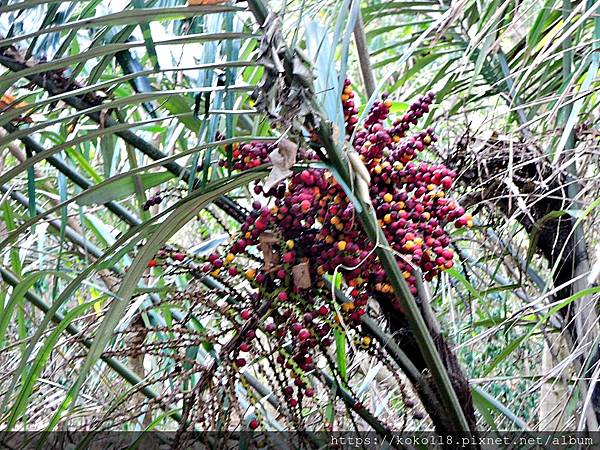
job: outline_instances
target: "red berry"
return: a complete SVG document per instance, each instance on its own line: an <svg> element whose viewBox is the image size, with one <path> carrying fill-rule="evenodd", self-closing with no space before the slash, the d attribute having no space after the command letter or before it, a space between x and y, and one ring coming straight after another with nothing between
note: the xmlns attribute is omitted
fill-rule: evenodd
<svg viewBox="0 0 600 450"><path fill-rule="evenodd" d="M443 258L444 258L447 260L452 260L454 256L453 251L449 249L445 249L442 253Z"/></svg>
<svg viewBox="0 0 600 450"><path fill-rule="evenodd" d="M307 200L303 200L300 204L301 211L305 213L308 212L311 206L311 202Z"/></svg>
<svg viewBox="0 0 600 450"><path fill-rule="evenodd" d="M282 258L284 263L290 264L294 262L295 257L295 253L290 251L285 253L284 254Z"/></svg>
<svg viewBox="0 0 600 450"><path fill-rule="evenodd" d="M446 190L448 190L452 187L453 181L449 176L447 176L441 179L441 183L442 187Z"/></svg>
<svg viewBox="0 0 600 450"><path fill-rule="evenodd" d="M258 420L254 419L250 421L249 425L250 429L255 430L259 427L259 423Z"/></svg>
<svg viewBox="0 0 600 450"><path fill-rule="evenodd" d="M301 341L305 341L310 337L310 333L307 329L303 328L298 332L298 340Z"/></svg>
<svg viewBox="0 0 600 450"><path fill-rule="evenodd" d="M290 397L293 393L293 388L291 386L287 386L283 388L283 393L286 397Z"/></svg>

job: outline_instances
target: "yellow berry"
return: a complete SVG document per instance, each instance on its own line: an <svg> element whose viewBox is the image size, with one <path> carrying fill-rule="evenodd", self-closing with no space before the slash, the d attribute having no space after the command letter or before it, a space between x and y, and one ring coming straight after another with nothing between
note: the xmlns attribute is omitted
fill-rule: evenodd
<svg viewBox="0 0 600 450"><path fill-rule="evenodd" d="M346 241L342 241L344 240L338 242L338 248L340 251L344 251L345 250L347 245Z"/></svg>
<svg viewBox="0 0 600 450"><path fill-rule="evenodd" d="M384 201L389 203L390 202L393 200L393 195L390 193L386 193L383 198Z"/></svg>
<svg viewBox="0 0 600 450"><path fill-rule="evenodd" d="M392 218L391 214L387 214L385 215L383 220L385 224L387 224L391 223L392 219Z"/></svg>
<svg viewBox="0 0 600 450"><path fill-rule="evenodd" d="M353 302L346 302L341 305L343 311L345 312L349 312L353 310L354 310L355 306Z"/></svg>
<svg viewBox="0 0 600 450"><path fill-rule="evenodd" d="M288 240L286 243L287 248L289 249L293 249L294 247L294 241L292 240Z"/></svg>
<svg viewBox="0 0 600 450"><path fill-rule="evenodd" d="M471 214L466 212L465 217L467 219L466 224L467 227L470 228L473 226L473 219Z"/></svg>
<svg viewBox="0 0 600 450"><path fill-rule="evenodd" d="M215 277L215 278L219 276L221 271L220 269L216 269L211 272L210 271L211 276Z"/></svg>
<svg viewBox="0 0 600 450"><path fill-rule="evenodd" d="M246 274L246 278L249 280L253 280L255 278L256 274L256 270L251 268L247 270L245 274Z"/></svg>
<svg viewBox="0 0 600 450"><path fill-rule="evenodd" d="M230 263L234 260L235 256L234 254L230 253L228 253L225 258L226 262Z"/></svg>

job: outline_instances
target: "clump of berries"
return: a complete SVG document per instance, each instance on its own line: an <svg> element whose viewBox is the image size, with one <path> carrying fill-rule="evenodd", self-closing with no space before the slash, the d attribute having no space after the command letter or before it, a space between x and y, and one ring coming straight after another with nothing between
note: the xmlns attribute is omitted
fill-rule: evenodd
<svg viewBox="0 0 600 450"><path fill-rule="evenodd" d="M358 121L358 108L356 107L354 97L356 96L352 90L350 80L346 79L344 86L344 90L341 96L342 105L344 113L345 128L347 136L351 136Z"/></svg>
<svg viewBox="0 0 600 450"><path fill-rule="evenodd" d="M272 144L264 142L253 142L240 145L234 144L233 146L231 162L224 159L218 160L218 166L241 171L253 168L261 165L268 161L270 151Z"/></svg>
<svg viewBox="0 0 600 450"><path fill-rule="evenodd" d="M226 272L231 277L243 274L255 290L250 304L238 314L242 324L253 319L253 312L263 300L272 302L271 316L260 327L266 335L291 344L277 355L277 361L288 373L294 385L282 388L289 406L296 407L301 399L314 393L304 374L314 369L314 348L330 345L332 331L342 319L358 327L370 297L389 304L398 311L402 310L393 288L373 251L373 245L363 231L356 217L353 203L329 171L313 165L319 158L312 150L299 153L306 167L266 193L259 184L254 188L257 194L263 193L268 203L255 200L246 221L242 224L239 238L232 243L225 255L211 254L202 270L216 277ZM451 223L458 228L472 226L472 217L447 193L452 187L457 173L442 165L416 161L416 157L438 140L431 127L407 136L407 132L429 110L434 98L431 92L421 97L400 117L388 124L392 103L386 95L374 103L364 123L360 125L351 84L347 80L342 95L346 133L356 151L371 175L369 193L378 221L397 256L397 263L412 293L416 295L416 268L420 269L426 280L432 280L439 272L453 267L454 253L449 247L451 240L446 229ZM271 144L253 142L236 147L229 161L219 161L220 166L236 170L244 170L268 162ZM341 317L334 312L334 306L327 303L330 295L322 280L323 275L331 275L340 271L348 288L350 301L340 306ZM243 338L235 364L241 368L248 362L243 354L252 350L257 329L250 329ZM248 268L237 263L240 255L256 254L256 249L263 252L264 266Z"/></svg>

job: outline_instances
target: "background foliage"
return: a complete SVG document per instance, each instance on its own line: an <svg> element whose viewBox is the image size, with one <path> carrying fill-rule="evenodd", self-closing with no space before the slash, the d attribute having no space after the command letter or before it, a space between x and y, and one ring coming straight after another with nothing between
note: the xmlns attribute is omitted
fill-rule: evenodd
<svg viewBox="0 0 600 450"><path fill-rule="evenodd" d="M264 167L236 176L213 164L225 151L215 136L233 143L277 136L249 96L264 74L255 57L262 32L256 20L261 5L279 14L288 47L304 52L316 77L316 100L331 122L339 121L334 68L354 81L361 112L384 91L391 94L394 112L403 112L417 96L433 89L438 95L424 126L434 125L441 139L429 157L459 170L454 196L477 217L474 229L453 233L458 264L430 284L434 311L470 382L480 429L598 429L596 308L599 248L598 82L600 31L600 3L592 1L347 1L279 1L190 6L179 0L85 1L8 1L0 2L0 65L1 230L0 413L3 428L16 430L54 428L177 429L186 408L182 394L202 381L201 368L211 363L215 349L205 338L227 320L224 313L202 310L200 280L189 267L146 268L147 261L166 243L197 263L235 232L253 200L250 182L267 174ZM368 428L417 429L433 426L419 407L410 411L397 399L410 383L379 356L353 350L349 335L347 352L329 369L317 397L327 400L302 412L303 426L317 430L324 420L337 429ZM230 386L207 393L219 405L225 397L227 415L207 414L206 427L243 428L259 410L269 429L295 428L293 417L280 408L264 382L268 374L247 371L244 376L229 371ZM356 400L367 406L369 417L352 410ZM377 315L374 326L383 333L387 323ZM334 381L344 371L348 390ZM182 320L190 310L199 317ZM212 289L217 281L202 279ZM162 202L147 207L158 195Z"/></svg>

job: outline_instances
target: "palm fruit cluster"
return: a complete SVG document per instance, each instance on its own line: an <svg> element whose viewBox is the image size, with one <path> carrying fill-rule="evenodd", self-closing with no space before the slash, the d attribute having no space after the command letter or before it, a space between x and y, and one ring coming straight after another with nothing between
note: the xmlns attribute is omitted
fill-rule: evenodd
<svg viewBox="0 0 600 450"><path fill-rule="evenodd" d="M332 330L342 321L358 327L370 297L387 302L396 310L403 312L394 290L373 251L373 245L362 230L352 202L330 171L314 165L318 158L312 150L300 152L299 164L305 167L265 193L259 183L254 192L263 194L264 201L255 200L246 221L242 224L239 235L224 252L211 254L201 270L215 277L246 277L253 289L251 300L238 311L240 324L252 320L259 305L265 301L271 302L270 316L256 327L246 331L234 362L240 368L246 366L258 329L275 342L292 343L276 359L292 382L281 389L290 407L296 407L298 402L314 393L304 374L314 368L314 348L328 346L332 341ZM400 118L389 120L392 103L385 95L373 104L364 122L360 125L351 84L346 82L342 96L346 133L352 144L371 176L369 194L375 213L389 243L397 255L397 263L411 291L416 294L417 267L427 281L454 265L454 254L450 247L451 240L446 230L450 223L459 228L472 226L472 217L446 193L452 188L456 173L442 165L416 161L417 156L438 140L430 127L407 136L407 132L429 110L434 98L433 93L421 96ZM272 145L264 142L251 142L235 148L229 161L222 160L219 165L234 170L245 170L268 162ZM331 303L331 292L323 283L323 275L333 275L340 272L351 299L338 308ZM369 345L370 337L363 336L362 344ZM264 261L255 264L257 253Z"/></svg>

